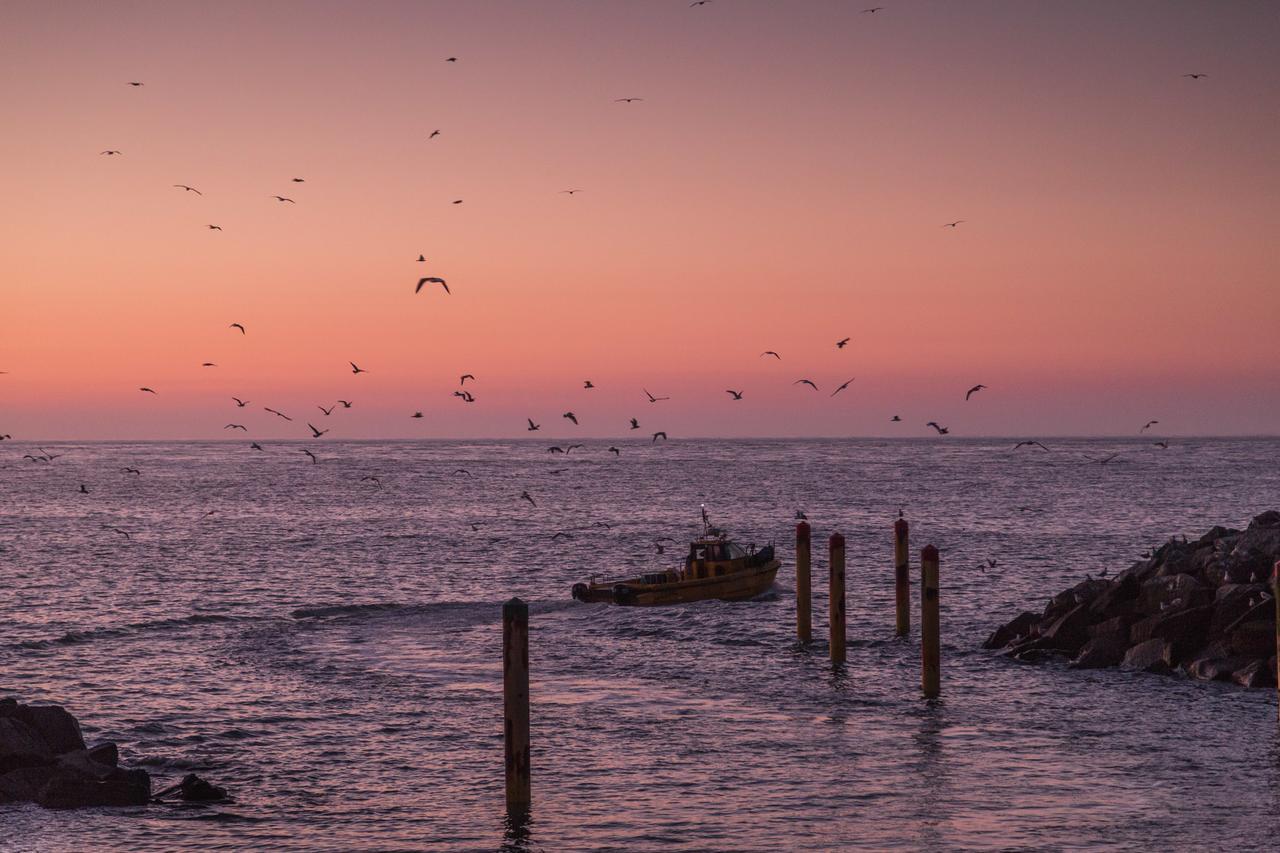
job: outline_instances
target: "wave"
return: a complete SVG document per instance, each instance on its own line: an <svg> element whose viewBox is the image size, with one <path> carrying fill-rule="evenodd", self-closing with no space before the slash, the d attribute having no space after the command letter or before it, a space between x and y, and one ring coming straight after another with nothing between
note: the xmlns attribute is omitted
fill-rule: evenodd
<svg viewBox="0 0 1280 853"><path fill-rule="evenodd" d="M290 615L295 619L322 618L399 609L407 606L396 603L370 603L368 604L359 604L324 606L301 608L293 610Z"/></svg>
<svg viewBox="0 0 1280 853"><path fill-rule="evenodd" d="M96 628L77 631L69 631L59 637L49 639L22 641L12 644L16 647L26 649L42 649L86 643L101 639L117 638L156 631L166 631L193 625L246 621L251 617L242 617L214 614L194 614L189 616L132 623L124 626Z"/></svg>

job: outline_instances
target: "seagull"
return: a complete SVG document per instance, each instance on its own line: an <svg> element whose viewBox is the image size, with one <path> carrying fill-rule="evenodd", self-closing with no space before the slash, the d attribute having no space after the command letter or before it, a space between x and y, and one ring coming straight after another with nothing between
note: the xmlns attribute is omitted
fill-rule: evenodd
<svg viewBox="0 0 1280 853"><path fill-rule="evenodd" d="M551 453L558 453L563 454L565 451L558 446L553 446L548 448L546 452Z"/></svg>
<svg viewBox="0 0 1280 853"><path fill-rule="evenodd" d="M583 386L585 390L589 390L595 387L593 383L589 380L585 380Z"/></svg>
<svg viewBox="0 0 1280 853"><path fill-rule="evenodd" d="M295 177L291 179L293 183L294 182L300 183L305 182L303 178L297 177Z"/></svg>
<svg viewBox="0 0 1280 853"><path fill-rule="evenodd" d="M108 525L103 528L118 533L124 536L127 540L131 540L130 534L126 531L120 528Z"/></svg>
<svg viewBox="0 0 1280 853"><path fill-rule="evenodd" d="M642 101L645 99L638 97L629 97L627 98L618 98L613 102L622 102L629 103L637 101Z"/></svg>
<svg viewBox="0 0 1280 853"><path fill-rule="evenodd" d="M862 13L875 13L882 10L885 7L874 7L862 10Z"/></svg>
<svg viewBox="0 0 1280 853"><path fill-rule="evenodd" d="M140 387L139 390L145 392L153 394L153 395L158 393L152 389L148 387Z"/></svg>
<svg viewBox="0 0 1280 853"><path fill-rule="evenodd" d="M279 417L288 421L292 421L292 418L278 411L268 407L264 407L264 411L274 414Z"/></svg>
<svg viewBox="0 0 1280 853"><path fill-rule="evenodd" d="M1167 449L1168 445L1168 441L1158 441L1152 445L1161 449Z"/></svg>
<svg viewBox="0 0 1280 853"><path fill-rule="evenodd" d="M88 494L89 492L87 488L84 484L80 484L79 489L79 493L84 494Z"/></svg>
<svg viewBox="0 0 1280 853"><path fill-rule="evenodd" d="M466 391L454 391L451 395L461 398L465 402L470 403L476 401L473 395Z"/></svg>
<svg viewBox="0 0 1280 853"><path fill-rule="evenodd" d="M656 397L649 392L645 389L642 389L648 398L650 403L655 403L662 400L669 400L669 397Z"/></svg>
<svg viewBox="0 0 1280 853"><path fill-rule="evenodd" d="M943 427L933 421L929 421L926 425L934 428L936 432L940 435L944 435L949 433L949 428Z"/></svg>
<svg viewBox="0 0 1280 853"><path fill-rule="evenodd" d="M244 336L246 333L245 327L239 323L233 323L229 325L229 328L238 328Z"/></svg>
<svg viewBox="0 0 1280 853"><path fill-rule="evenodd" d="M533 498L529 494L527 490L521 492L520 498L527 501L534 507L538 506L537 505Z"/></svg>
<svg viewBox="0 0 1280 853"><path fill-rule="evenodd" d="M206 362L201 364L202 367L214 367L218 366L214 363L210 362Z"/></svg>
<svg viewBox="0 0 1280 853"><path fill-rule="evenodd" d="M836 342L836 347L839 349L843 349L849 342L851 338L847 337L843 339Z"/></svg>
<svg viewBox="0 0 1280 853"><path fill-rule="evenodd" d="M575 425L578 425L578 421L576 415L571 411L563 414L562 417L563 418L571 420Z"/></svg>
<svg viewBox="0 0 1280 853"><path fill-rule="evenodd" d="M616 457L620 455L620 450L616 446L612 446L608 448L608 452L614 453Z"/></svg>
<svg viewBox="0 0 1280 853"><path fill-rule="evenodd" d="M293 199L277 195L274 196L279 202L297 203Z"/></svg>
<svg viewBox="0 0 1280 853"><path fill-rule="evenodd" d="M317 408L326 416L330 416L332 412L336 406L332 406L326 410L323 406L318 405Z"/></svg>
<svg viewBox="0 0 1280 853"><path fill-rule="evenodd" d="M1160 422L1157 420L1149 420L1140 430L1140 434L1144 432L1152 426L1157 424Z"/></svg>
<svg viewBox="0 0 1280 853"><path fill-rule="evenodd" d="M411 415L411 419L420 419L424 418L424 414L420 411L415 411L415 413Z"/></svg>
<svg viewBox="0 0 1280 853"><path fill-rule="evenodd" d="M691 3L689 8L692 8L709 4L712 0L695 0Z"/></svg>
<svg viewBox="0 0 1280 853"><path fill-rule="evenodd" d="M263 447L256 442L251 442L251 449L257 450L259 451L263 451Z"/></svg>
<svg viewBox="0 0 1280 853"><path fill-rule="evenodd" d="M579 449L584 448L584 444L569 444L565 449L565 455L570 454L573 449Z"/></svg>
<svg viewBox="0 0 1280 853"><path fill-rule="evenodd" d="M223 229L222 227L214 224L210 224L206 226L210 230L215 230L222 231Z"/></svg>
<svg viewBox="0 0 1280 853"><path fill-rule="evenodd" d="M465 469L457 469L453 472L455 476L456 475L461 474L465 475L469 477L473 475Z"/></svg>
<svg viewBox="0 0 1280 853"><path fill-rule="evenodd" d="M901 422L901 418L899 415L895 415L891 417L890 421L893 422Z"/></svg>
<svg viewBox="0 0 1280 853"><path fill-rule="evenodd" d="M533 422L531 418L527 418L528 424L527 431L536 431L540 429L540 425Z"/></svg>
<svg viewBox="0 0 1280 853"><path fill-rule="evenodd" d="M135 468L130 467L126 467L122 469L122 473L127 473L136 475L140 477L141 471Z"/></svg>
<svg viewBox="0 0 1280 853"><path fill-rule="evenodd" d="M311 460L313 464L318 463L318 460L314 453L308 449L303 449L302 452L306 454Z"/></svg>
<svg viewBox="0 0 1280 853"><path fill-rule="evenodd" d="M975 393L988 387L982 384L977 384L969 389L966 393L965 400L968 401L971 396Z"/></svg>
<svg viewBox="0 0 1280 853"><path fill-rule="evenodd" d="M829 396L834 397L834 396L847 388L855 378L851 378L833 391Z"/></svg>
<svg viewBox="0 0 1280 853"><path fill-rule="evenodd" d="M352 407L352 401L339 400L336 402L341 403L344 409L348 409Z"/></svg>
<svg viewBox="0 0 1280 853"><path fill-rule="evenodd" d="M665 431L654 432L651 443L655 443L660 436L664 441L668 438Z"/></svg>
<svg viewBox="0 0 1280 853"><path fill-rule="evenodd" d="M351 366L353 375L357 375L364 372L368 372L367 370L360 368L353 362L348 362Z"/></svg>
<svg viewBox="0 0 1280 853"><path fill-rule="evenodd" d="M421 254L420 254L418 260L417 258L417 262L422 263L426 261L425 255Z"/></svg>
<svg viewBox="0 0 1280 853"><path fill-rule="evenodd" d="M235 402L237 406L242 408L246 406L250 401L244 401L238 398L233 396L232 398Z"/></svg>
<svg viewBox="0 0 1280 853"><path fill-rule="evenodd" d="M475 377L471 374L465 374L460 377L460 385L464 385L466 380L469 379L475 381Z"/></svg>
<svg viewBox="0 0 1280 853"><path fill-rule="evenodd" d="M415 294L421 291L424 285L428 283L437 283L441 285L446 293L450 293L447 283L443 278L435 277L420 277L415 289Z"/></svg>
<svg viewBox="0 0 1280 853"><path fill-rule="evenodd" d="M1016 443L1013 449L1016 450L1023 446L1036 446L1047 452L1050 450L1039 441L1031 440L1023 440Z"/></svg>
<svg viewBox="0 0 1280 853"><path fill-rule="evenodd" d="M312 430L314 438L320 438L329 431L328 429L324 430L320 430L313 425L308 422L307 426Z"/></svg>
<svg viewBox="0 0 1280 853"><path fill-rule="evenodd" d="M811 386L815 391L819 389L818 388L815 383L808 379L799 379L792 383L795 384L805 384Z"/></svg>
<svg viewBox="0 0 1280 853"><path fill-rule="evenodd" d="M455 205L462 204L464 200L460 199L458 199L451 202L451 203Z"/></svg>
<svg viewBox="0 0 1280 853"><path fill-rule="evenodd" d="M110 156L119 155L122 153L120 150L105 150L101 152L100 151L100 155L106 155Z"/></svg>
<svg viewBox="0 0 1280 853"><path fill-rule="evenodd" d="M946 223L941 227L948 227L955 228L966 220L957 220L957 221Z"/></svg>
<svg viewBox="0 0 1280 853"><path fill-rule="evenodd" d="M186 185L179 184L177 185L171 185L176 188L181 188L188 192L194 192L198 195L203 195L200 191L190 186Z"/></svg>
<svg viewBox="0 0 1280 853"><path fill-rule="evenodd" d="M734 401L742 400L743 396L743 392L726 389L726 393L731 395Z"/></svg>
<svg viewBox="0 0 1280 853"><path fill-rule="evenodd" d="M806 521L808 516L801 510L796 510L795 515L795 520Z"/></svg>
<svg viewBox="0 0 1280 853"><path fill-rule="evenodd" d="M441 130L437 129L430 134L428 138L432 139L441 134Z"/></svg>
<svg viewBox="0 0 1280 853"><path fill-rule="evenodd" d="M139 87L144 85L144 82L134 81L130 81L126 84L135 87Z"/></svg>
<svg viewBox="0 0 1280 853"><path fill-rule="evenodd" d="M445 60L446 62L455 63L459 60L456 56L451 56Z"/></svg>
<svg viewBox="0 0 1280 853"><path fill-rule="evenodd" d="M247 427L243 425L239 424L230 423L224 426L224 430L229 429L238 429L243 431L247 431Z"/></svg>
<svg viewBox="0 0 1280 853"><path fill-rule="evenodd" d="M634 430L640 428L637 418L630 418L630 429Z"/></svg>
<svg viewBox="0 0 1280 853"><path fill-rule="evenodd" d="M568 189L566 190L562 190L557 194L567 194L572 195L582 191L579 189Z"/></svg>
<svg viewBox="0 0 1280 853"><path fill-rule="evenodd" d="M1188 73L1180 76L1193 79L1194 80L1209 76L1205 73Z"/></svg>
<svg viewBox="0 0 1280 853"><path fill-rule="evenodd" d="M368 475L361 478L361 482L369 481L375 483L381 489L381 483L380 479L376 476Z"/></svg>
<svg viewBox="0 0 1280 853"><path fill-rule="evenodd" d="M768 356L772 356L776 359L780 360L780 356L777 352L773 351L765 351L760 354L760 357Z"/></svg>

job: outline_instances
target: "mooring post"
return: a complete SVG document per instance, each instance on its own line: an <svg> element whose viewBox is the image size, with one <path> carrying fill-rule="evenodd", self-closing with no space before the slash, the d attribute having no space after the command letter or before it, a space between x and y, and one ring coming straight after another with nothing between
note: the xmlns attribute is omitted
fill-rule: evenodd
<svg viewBox="0 0 1280 853"><path fill-rule="evenodd" d="M921 594L922 690L927 699L937 698L940 692L940 619L939 596L939 551L934 545L927 545L921 551L920 557L922 574Z"/></svg>
<svg viewBox="0 0 1280 853"><path fill-rule="evenodd" d="M845 566L845 540L841 534L833 533L829 541L830 588L829 593L830 606L829 635L830 659L833 664L843 664L846 659Z"/></svg>
<svg viewBox="0 0 1280 853"><path fill-rule="evenodd" d="M1273 597L1276 607L1276 626L1277 676L1278 719L1280 719L1280 561L1277 561L1273 569Z"/></svg>
<svg viewBox="0 0 1280 853"><path fill-rule="evenodd" d="M894 551L896 614L896 636L905 636L909 634L910 626L909 531L908 522L901 517L894 522Z"/></svg>
<svg viewBox="0 0 1280 853"><path fill-rule="evenodd" d="M530 805L530 726L528 647L528 605L517 597L503 604L504 720L506 803L508 814L515 820L527 815Z"/></svg>
<svg viewBox="0 0 1280 853"><path fill-rule="evenodd" d="M797 637L801 643L808 643L812 641L811 630L811 531L807 522L801 521L796 526L796 603Z"/></svg>

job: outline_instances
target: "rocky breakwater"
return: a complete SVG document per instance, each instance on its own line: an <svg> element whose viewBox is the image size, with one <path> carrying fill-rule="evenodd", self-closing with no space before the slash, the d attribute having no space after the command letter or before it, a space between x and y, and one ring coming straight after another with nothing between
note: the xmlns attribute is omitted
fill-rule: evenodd
<svg viewBox="0 0 1280 853"><path fill-rule="evenodd" d="M1232 681L1244 687L1275 687L1277 674L1276 605L1273 599L1272 568L1280 558L1280 512L1272 510L1255 517L1244 531L1217 526L1195 541L1180 537L1166 542L1113 578L1092 577L1051 598L1042 612L1025 612L996 630L983 646L1028 663L1054 656L1067 657L1075 668L1119 667L1150 672L1182 673L1198 679Z"/></svg>

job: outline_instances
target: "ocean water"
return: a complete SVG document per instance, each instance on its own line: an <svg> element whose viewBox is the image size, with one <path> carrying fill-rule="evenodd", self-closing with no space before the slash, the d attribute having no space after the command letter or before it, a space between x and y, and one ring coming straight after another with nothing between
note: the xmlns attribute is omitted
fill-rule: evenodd
<svg viewBox="0 0 1280 853"><path fill-rule="evenodd" d="M1146 675L1016 663L979 648L991 628L1101 568L1124 569L1146 546L1280 506L1278 440L1178 440L1162 451L1148 441L1055 440L1049 453L994 440L684 441L624 444L617 459L598 441L566 457L545 453L547 441L272 443L260 454L243 443L48 443L52 463L23 461L32 446L6 441L0 454L0 695L63 704L80 718L88 738L118 741L124 762L147 768L161 787L192 771L232 789L235 805L51 812L30 805L0 807L2 850L580 850L1185 849L1274 850L1280 810L1280 762L1274 693ZM749 602L633 610L571 601L570 584L592 574L628 573L678 560L682 544L657 553L657 537L689 538L705 502L712 519L749 543L777 542L783 564L774 594ZM512 834L503 817L500 603L515 595L530 601L534 812L524 834ZM942 551L943 697L932 705L919 696L919 638L894 639L891 523L901 508L912 525L913 578L919 546L934 542ZM838 530L848 541L848 665L835 671L826 660L826 536ZM815 527L815 644L801 649L794 640L794 512L800 508Z"/></svg>

